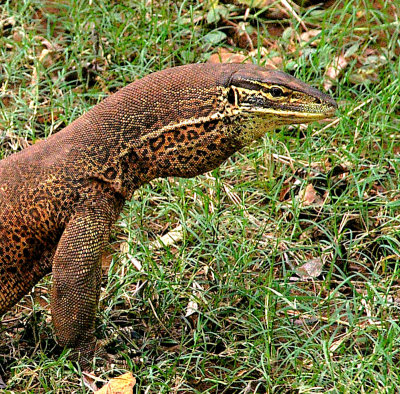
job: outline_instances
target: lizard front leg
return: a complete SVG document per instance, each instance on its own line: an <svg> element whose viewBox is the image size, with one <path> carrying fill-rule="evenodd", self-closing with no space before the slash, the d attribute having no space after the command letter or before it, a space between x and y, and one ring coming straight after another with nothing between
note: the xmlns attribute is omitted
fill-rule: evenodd
<svg viewBox="0 0 400 394"><path fill-rule="evenodd" d="M101 266L100 261L101 253L109 238L112 221L115 216L113 204L108 201L95 199L78 210L68 223L59 242L54 258L52 267L54 280L51 303L53 322L58 343L62 346L73 348L74 352L73 356L77 357L82 367L87 367L93 358L96 340L94 334L95 315L99 299L101 280Z"/></svg>

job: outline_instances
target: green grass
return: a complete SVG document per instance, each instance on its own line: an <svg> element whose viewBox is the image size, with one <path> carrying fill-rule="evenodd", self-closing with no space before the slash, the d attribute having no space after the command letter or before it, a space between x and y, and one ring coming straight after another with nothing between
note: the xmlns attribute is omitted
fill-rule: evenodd
<svg viewBox="0 0 400 394"><path fill-rule="evenodd" d="M150 72L190 62L204 62L221 46L261 64L274 57L282 58L282 69L323 90L327 70L335 57L346 54L348 64L334 80L329 93L339 102L339 122L327 128L317 124L280 130L267 136L234 156L216 171L193 179L156 180L138 190L115 227L105 271L97 334L103 339L124 328L117 342L109 350L124 357L137 380L136 392L244 392L308 392L317 393L396 392L400 390L400 328L399 324L400 286L400 205L399 201L400 151L400 26L394 14L400 15L400 8L391 1L343 1L326 9L311 7L297 11L308 27L322 31L308 42L298 39L304 31L295 18L271 19L270 11L251 8L245 21L245 6L219 4L214 13L209 2L74 1L55 4L27 0L15 2L6 1L0 5L0 157L6 156L61 129L108 94ZM82 384L81 374L54 342L49 322L48 289L51 278L44 279L35 291L4 317L0 330L0 371L11 392L90 392ZM255 51L238 48L240 41L217 20L221 16L244 27L253 40ZM182 241L154 250L155 239L182 225ZM323 263L321 274L311 279L301 278L298 268L311 260ZM303 204L301 197L310 184L321 198L310 205ZM98 369L95 374L105 381L126 371L122 369ZM196 302L198 312L185 318L189 302ZM133 257L142 265L142 272L135 268Z"/></svg>

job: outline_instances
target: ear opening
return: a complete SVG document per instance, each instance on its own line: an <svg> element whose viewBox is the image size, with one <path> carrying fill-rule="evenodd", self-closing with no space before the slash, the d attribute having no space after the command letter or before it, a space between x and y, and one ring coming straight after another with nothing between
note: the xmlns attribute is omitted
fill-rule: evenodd
<svg viewBox="0 0 400 394"><path fill-rule="evenodd" d="M233 88L231 87L228 92L227 98L229 103L232 105L235 105L236 103L236 94Z"/></svg>

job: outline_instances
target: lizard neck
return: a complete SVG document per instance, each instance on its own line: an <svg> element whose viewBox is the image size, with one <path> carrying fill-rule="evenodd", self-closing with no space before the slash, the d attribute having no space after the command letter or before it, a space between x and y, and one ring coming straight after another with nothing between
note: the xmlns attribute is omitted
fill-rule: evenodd
<svg viewBox="0 0 400 394"><path fill-rule="evenodd" d="M237 149L226 140L223 133L226 99L225 86L232 72L238 65L227 65L226 70L223 66L218 73L213 72L213 65L190 65L152 74L125 87L96 106L79 120L79 127L74 126L73 130L79 130L82 150L81 160L91 163L90 177L106 182L117 192L129 199L138 187L154 178L169 176L191 177L209 171L217 166ZM88 132L82 133L83 125Z"/></svg>

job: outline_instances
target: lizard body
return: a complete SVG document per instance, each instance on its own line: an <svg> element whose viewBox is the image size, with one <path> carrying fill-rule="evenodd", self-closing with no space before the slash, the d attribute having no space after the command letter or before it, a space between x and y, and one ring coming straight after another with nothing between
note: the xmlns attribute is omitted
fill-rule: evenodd
<svg viewBox="0 0 400 394"><path fill-rule="evenodd" d="M46 274L52 272L54 277L51 305L54 328L59 344L72 348L87 361L93 356L95 342L94 331L95 314L99 297L101 276L100 257L109 237L111 227L118 217L125 201L131 198L135 189L154 178L169 176L192 177L215 168L235 152L269 130L285 124L305 123L332 115L337 106L330 97L284 73L253 65L231 64L221 65L199 64L178 67L151 74L129 85L106 99L56 134L0 161L0 316L6 312Z"/></svg>

